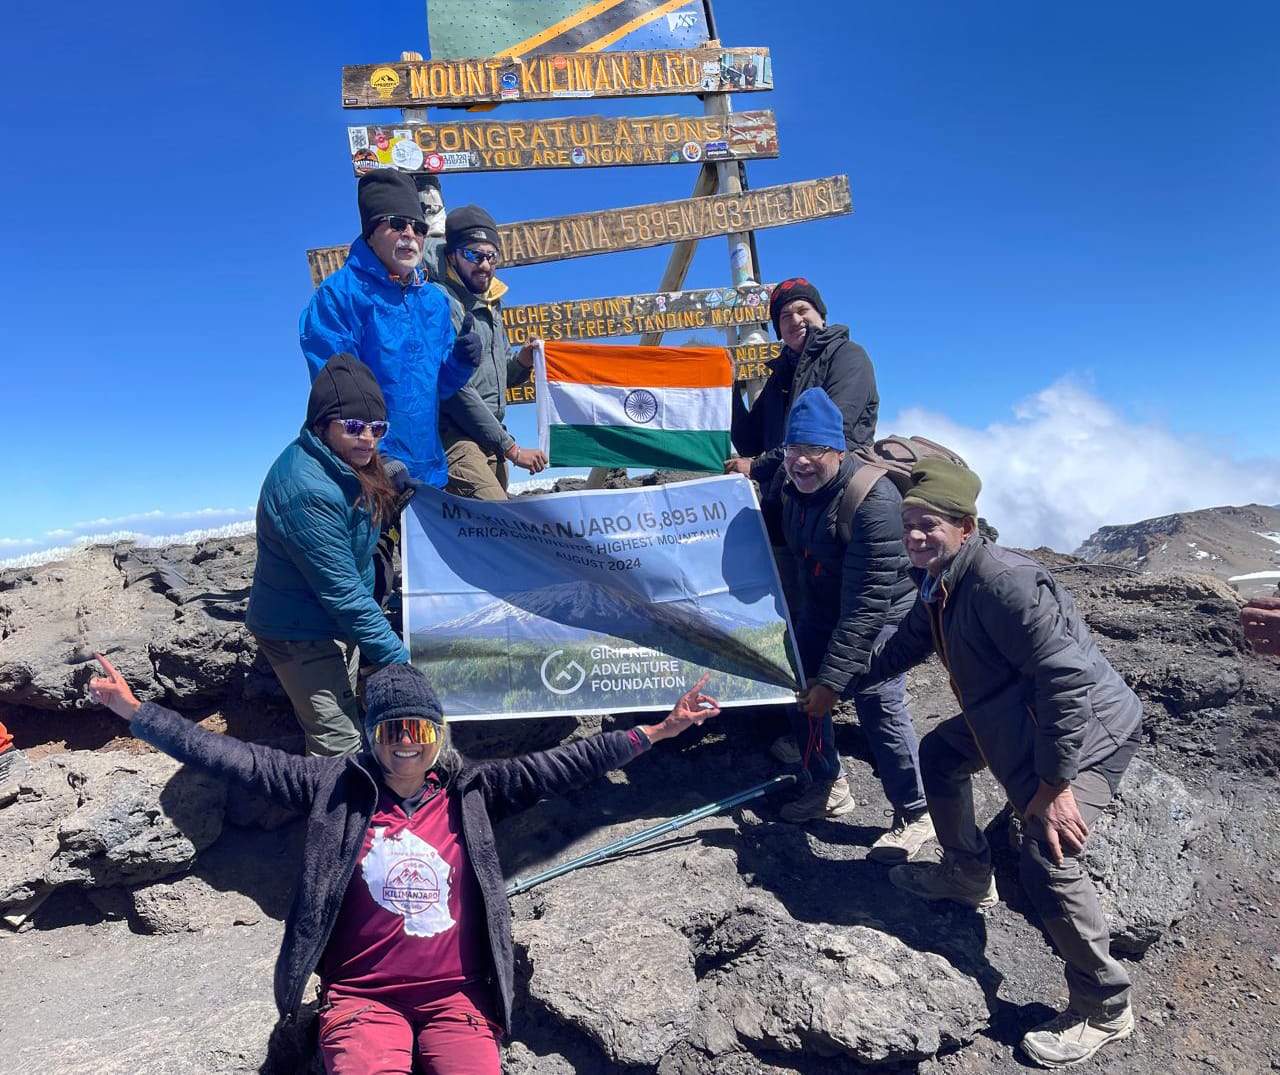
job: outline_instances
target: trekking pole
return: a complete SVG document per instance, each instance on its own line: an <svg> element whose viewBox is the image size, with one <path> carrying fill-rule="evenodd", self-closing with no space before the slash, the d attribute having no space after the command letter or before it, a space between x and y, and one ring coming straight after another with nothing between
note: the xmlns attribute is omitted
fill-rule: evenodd
<svg viewBox="0 0 1280 1075"><path fill-rule="evenodd" d="M783 774L755 786L644 830L524 879L516 878L508 885L506 893L509 897L582 867L601 861L686 826L696 821L751 800L782 784L796 781L795 774Z"/></svg>

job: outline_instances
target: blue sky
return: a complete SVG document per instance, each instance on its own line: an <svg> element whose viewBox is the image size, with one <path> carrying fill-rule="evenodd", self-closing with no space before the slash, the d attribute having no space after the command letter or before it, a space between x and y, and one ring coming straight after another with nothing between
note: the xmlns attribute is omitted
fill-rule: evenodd
<svg viewBox="0 0 1280 1075"><path fill-rule="evenodd" d="M1011 540L1069 548L1099 525L1220 503L1280 502L1280 300L1280 93L1273 73L1280 9L1267 2L1034 5L1006 2L810 3L786 9L756 0L720 0L715 11L724 43L771 48L777 89L734 101L778 114L781 158L748 166L753 187L846 172L853 188L854 216L758 233L764 279L806 274L875 361L882 400L881 431L945 433L985 477L984 510ZM304 249L351 240L358 228L344 127L397 113L343 111L338 100L342 65L386 61L427 42L422 1L178 4L143 1L129 5L25 5L10 19L4 55L10 128L27 130L0 177L10 255L2 264L10 445L1 480L0 559L62 542L70 534L127 530L174 533L249 517L262 476L301 423L307 388L296 319L311 294ZM480 202L503 221L688 196L696 174L692 165L448 178L446 203ZM667 248L516 269L505 275L517 302L654 291ZM504 107L496 115L695 112L696 97ZM728 277L725 241L703 241L688 286L721 285ZM523 443L532 443L532 408L515 409L509 422Z"/></svg>

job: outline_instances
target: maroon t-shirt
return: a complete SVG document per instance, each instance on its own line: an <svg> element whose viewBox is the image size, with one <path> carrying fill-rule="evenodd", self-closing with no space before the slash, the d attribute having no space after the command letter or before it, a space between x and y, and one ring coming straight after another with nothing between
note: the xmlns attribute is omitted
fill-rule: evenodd
<svg viewBox="0 0 1280 1075"><path fill-rule="evenodd" d="M408 815L399 800L383 785L319 971L326 989L333 994L365 997L411 1009L455 990L465 981L485 978L491 970L482 896L462 839L460 802L445 789L434 793L428 787L426 800Z"/></svg>

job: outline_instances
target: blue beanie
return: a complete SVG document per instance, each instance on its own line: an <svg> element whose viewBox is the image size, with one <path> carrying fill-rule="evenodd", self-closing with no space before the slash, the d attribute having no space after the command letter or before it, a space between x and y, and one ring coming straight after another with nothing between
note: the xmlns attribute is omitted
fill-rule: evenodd
<svg viewBox="0 0 1280 1075"><path fill-rule="evenodd" d="M365 729L371 741L374 726L381 721L396 719L427 719L443 726L445 720L442 709L435 693L426 677L412 664L396 663L384 667L371 675L367 680Z"/></svg>
<svg viewBox="0 0 1280 1075"><path fill-rule="evenodd" d="M843 415L824 390L819 387L813 387L802 392L792 407L788 417L784 440L784 444L809 444L830 447L843 452L846 448Z"/></svg>

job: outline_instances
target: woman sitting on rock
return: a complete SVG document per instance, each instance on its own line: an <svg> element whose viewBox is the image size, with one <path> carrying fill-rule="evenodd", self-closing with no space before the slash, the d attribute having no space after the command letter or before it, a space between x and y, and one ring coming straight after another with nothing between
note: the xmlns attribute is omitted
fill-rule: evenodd
<svg viewBox="0 0 1280 1075"><path fill-rule="evenodd" d="M513 955L508 903L492 830L492 822L624 765L655 742L678 734L720 712L716 700L702 693L707 675L681 697L662 722L599 735L511 760L472 765L451 747L444 716L428 680L410 664L391 664L368 678L366 727L371 752L340 758L302 757L206 731L166 708L138 702L123 677L100 655L105 676L89 681L90 697L130 721L132 733L182 762L211 772L309 817L301 867L275 971L275 1000L282 1015L296 1015L311 971L318 968L321 981L319 1041L327 1073L414 1072L415 1056L427 1075L499 1075L498 1039L510 1026L513 989Z"/></svg>
<svg viewBox="0 0 1280 1075"><path fill-rule="evenodd" d="M374 596L374 554L382 524L394 516L398 493L383 467L376 445L389 429L383 395L370 369L348 353L331 357L313 382L303 429L272 466L261 489L256 518L257 561L245 621L288 694L305 737L306 754L338 757L361 750L356 691L360 660L377 667L409 661L407 648L390 626Z"/></svg>

